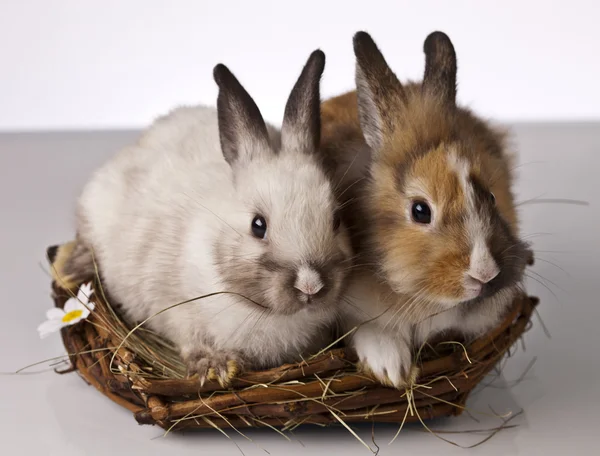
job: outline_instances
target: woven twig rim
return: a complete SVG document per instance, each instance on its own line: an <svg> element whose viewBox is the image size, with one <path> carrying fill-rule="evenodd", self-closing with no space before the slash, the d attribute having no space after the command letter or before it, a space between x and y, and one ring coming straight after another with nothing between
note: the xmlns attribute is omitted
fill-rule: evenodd
<svg viewBox="0 0 600 456"><path fill-rule="evenodd" d="M224 390L217 382L207 382L201 387L196 378L156 378L148 374L153 369L125 345L117 350L123 340L104 325L105 318L115 318L100 293L95 293L95 309L88 319L60 331L72 365L86 381L110 399L131 411L139 424L155 424L167 430L191 428L272 427L287 429L303 424L323 425L338 422L341 418L345 423L360 422L407 422L460 414L469 394L528 328L533 310L538 302L537 298L518 295L505 319L492 331L467 345L447 344L424 350L418 364L420 375L409 394L380 384L356 369L354 354L344 349L333 349L307 360L259 372L245 372L233 381L229 390ZM71 294L53 283L53 295L56 307L62 308ZM407 413L411 407L416 407L418 413Z"/></svg>

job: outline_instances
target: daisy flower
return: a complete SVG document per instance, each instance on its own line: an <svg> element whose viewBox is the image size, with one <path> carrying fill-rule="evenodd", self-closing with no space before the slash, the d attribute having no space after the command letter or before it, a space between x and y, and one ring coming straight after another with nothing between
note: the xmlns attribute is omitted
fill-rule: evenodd
<svg viewBox="0 0 600 456"><path fill-rule="evenodd" d="M90 297L93 292L91 282L80 286L76 298L73 297L67 300L63 309L55 308L49 309L46 313L47 320L38 326L38 331L42 339L53 333L58 331L64 327L75 324L87 318L94 307L94 303L90 301Z"/></svg>

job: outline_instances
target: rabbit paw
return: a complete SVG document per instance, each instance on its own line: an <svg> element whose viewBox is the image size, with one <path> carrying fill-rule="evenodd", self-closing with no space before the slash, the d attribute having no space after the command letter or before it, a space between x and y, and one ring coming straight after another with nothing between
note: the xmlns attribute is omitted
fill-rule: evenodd
<svg viewBox="0 0 600 456"><path fill-rule="evenodd" d="M184 355L184 359L188 367L188 377L198 376L201 387L207 381L216 381L224 388L228 386L233 378L241 371L241 359L234 352L222 351L198 350L200 351L192 351Z"/></svg>
<svg viewBox="0 0 600 456"><path fill-rule="evenodd" d="M49 247L47 250L47 255L51 265L50 271L53 279L57 285L66 290L75 290L80 284L93 279L97 276L96 267L92 251L84 244L80 240L75 240L62 245Z"/></svg>
<svg viewBox="0 0 600 456"><path fill-rule="evenodd" d="M74 274L70 274L65 271L67 265L76 245L75 240L59 246L54 246L48 249L48 256L51 264L50 271L53 280L62 288L68 290L76 289L78 284L77 279Z"/></svg>
<svg viewBox="0 0 600 456"><path fill-rule="evenodd" d="M379 328L366 326L359 329L354 338L354 346L359 358L359 368L364 372L386 386L403 389L414 384L419 374L419 369L412 365L412 356L409 344L391 334L387 334Z"/></svg>

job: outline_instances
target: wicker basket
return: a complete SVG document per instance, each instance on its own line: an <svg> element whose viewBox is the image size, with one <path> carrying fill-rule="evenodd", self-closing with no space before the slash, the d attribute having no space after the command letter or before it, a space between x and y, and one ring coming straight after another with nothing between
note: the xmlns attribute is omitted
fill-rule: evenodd
<svg viewBox="0 0 600 456"><path fill-rule="evenodd" d="M356 370L354 355L341 348L333 349L296 364L291 364L260 372L244 372L226 391L216 382L207 382L201 388L196 378L189 379L181 374L182 365L170 367L152 362L152 349L144 349L144 356L130 347L143 347L144 336L138 336L134 346L132 337L124 341L123 330L114 331L115 324L123 325L96 282L95 287L95 309L88 319L62 330L62 336L72 367L65 372L77 370L82 377L110 399L131 411L139 424L156 424L167 430L189 428L274 427L285 430L304 424L319 424L365 422L407 422L460 414L469 394L528 328L532 311L539 300L523 295L517 298L505 320L490 333L467 345L442 343L422 350L418 360L420 375L415 386L408 392L385 387ZM54 282L53 295L57 307L62 308L71 294ZM407 413L414 407L418 413Z"/></svg>

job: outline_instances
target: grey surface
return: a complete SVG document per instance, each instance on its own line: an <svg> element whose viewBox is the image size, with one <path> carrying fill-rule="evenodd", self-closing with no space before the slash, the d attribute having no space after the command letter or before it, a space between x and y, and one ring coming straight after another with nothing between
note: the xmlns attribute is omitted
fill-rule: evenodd
<svg viewBox="0 0 600 456"><path fill-rule="evenodd" d="M491 415L490 405L497 413L524 411L512 422L519 427L502 431L472 454L598 454L600 359L599 255L600 125L515 125L515 144L519 154L517 194L519 202L535 198L569 198L590 201L590 207L536 201L520 206L523 233L534 243L538 258L527 290L541 298L539 312L552 337L547 338L538 319L525 338L525 352L520 346L491 387L478 391L467 404L479 423L465 415L429 424L439 430L488 428L501 422ZM73 210L75 198L90 173L118 148L137 136L134 132L88 133L0 134L0 370L7 372L64 353L58 334L41 342L35 329L51 305L48 276L39 265L47 269L44 258L46 246L73 238ZM168 451L177 454L241 454L234 444L216 431L162 437L161 429L138 426L129 412L110 402L74 374L60 376L50 371L28 375L0 375L0 446L3 454L19 449L21 454L79 455L86 454L155 454ZM246 455L283 455L299 454L364 455L370 453L343 428L309 428L297 431L292 443L270 430L246 432L254 441L250 442L230 431L230 435ZM396 426L377 426L375 435L382 454L465 454L461 450L420 431L420 426L409 426L392 446L387 445L395 432ZM442 434L464 445L474 443L483 436L468 434ZM356 428L365 441L371 443L371 426ZM514 384L534 358L538 359L521 382ZM47 365L31 369L37 371L47 369Z"/></svg>

